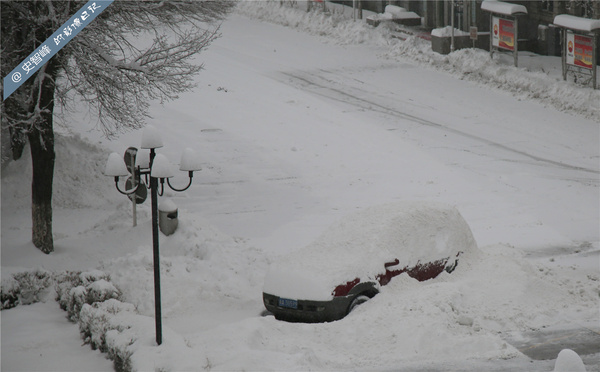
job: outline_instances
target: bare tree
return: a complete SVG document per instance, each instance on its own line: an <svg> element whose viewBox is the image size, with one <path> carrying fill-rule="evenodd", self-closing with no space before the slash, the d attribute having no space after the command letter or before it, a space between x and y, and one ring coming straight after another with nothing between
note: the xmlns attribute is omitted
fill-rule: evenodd
<svg viewBox="0 0 600 372"><path fill-rule="evenodd" d="M143 126L149 105L154 101L163 101L177 98L177 94L194 88L193 77L202 67L193 58L218 37L219 27L214 23L223 19L235 4L233 1L204 1L182 0L160 1L148 0L124 1L116 0L90 24L9 97L2 104L2 126L10 131L13 159L19 159L27 141L30 146L33 167L32 190L32 238L34 245L45 253L53 252L52 223L52 188L55 158L53 121L56 105L68 113L75 99L87 103L91 112L97 115L100 129L109 137L122 131ZM85 4L86 0L55 1L39 0L13 1L1 0L1 61L0 72L5 76L48 38Z"/></svg>

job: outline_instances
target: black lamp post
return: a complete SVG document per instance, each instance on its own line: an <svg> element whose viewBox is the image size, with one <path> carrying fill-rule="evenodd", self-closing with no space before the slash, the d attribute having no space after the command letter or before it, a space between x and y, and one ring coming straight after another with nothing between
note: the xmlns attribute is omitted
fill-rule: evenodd
<svg viewBox="0 0 600 372"><path fill-rule="evenodd" d="M114 177L116 187L119 192L125 195L135 194L139 187L149 187L151 194L152 228L154 274L155 304L156 341L159 346L162 342L162 331L160 275L159 235L158 216L158 195L163 196L165 180L168 186L174 191L181 192L186 190L192 185L193 172L201 170L194 153L191 149L185 149L181 157L180 170L188 172L189 182L184 188L179 189L172 186L169 180L173 175L169 161L163 154L156 154L156 149L163 146L161 138L154 127L149 126L143 131L141 149L150 149L149 160L147 164L141 162L135 168L132 180L139 180L142 175L146 182L133 182L134 188L123 191L119 186L119 178L130 175L122 158L116 152L109 155L105 170L105 175Z"/></svg>

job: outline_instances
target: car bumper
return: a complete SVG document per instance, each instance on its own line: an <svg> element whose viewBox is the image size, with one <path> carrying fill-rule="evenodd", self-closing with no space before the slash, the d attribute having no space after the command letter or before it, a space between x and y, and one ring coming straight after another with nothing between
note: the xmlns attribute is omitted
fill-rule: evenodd
<svg viewBox="0 0 600 372"><path fill-rule="evenodd" d="M304 322L308 323L319 322L326 322L338 320L344 317L347 313L351 300L351 296L345 296L335 297L331 300L327 301L293 300L295 308L291 307L289 303L280 306L280 297L271 294L263 293L263 301L266 309L274 315L276 319L292 322Z"/></svg>

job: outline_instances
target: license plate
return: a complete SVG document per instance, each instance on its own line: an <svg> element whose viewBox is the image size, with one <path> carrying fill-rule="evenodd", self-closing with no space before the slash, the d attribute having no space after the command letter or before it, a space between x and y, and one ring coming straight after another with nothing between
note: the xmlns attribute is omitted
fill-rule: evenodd
<svg viewBox="0 0 600 372"><path fill-rule="evenodd" d="M296 309L298 308L298 301L296 300L289 299L283 298L279 298L278 301L278 306L287 308Z"/></svg>

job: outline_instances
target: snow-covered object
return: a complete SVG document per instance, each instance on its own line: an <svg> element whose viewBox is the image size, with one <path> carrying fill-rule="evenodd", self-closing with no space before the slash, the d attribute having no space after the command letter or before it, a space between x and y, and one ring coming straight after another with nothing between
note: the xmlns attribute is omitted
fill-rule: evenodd
<svg viewBox="0 0 600 372"><path fill-rule="evenodd" d="M142 134L141 149L150 149L163 147L163 142L159 132L154 126L148 124L145 128Z"/></svg>
<svg viewBox="0 0 600 372"><path fill-rule="evenodd" d="M162 200L158 207L158 210L162 212L168 212L166 213L178 211L177 210L177 207L175 203L170 199L167 199L163 201Z"/></svg>
<svg viewBox="0 0 600 372"><path fill-rule="evenodd" d="M139 151L138 152L136 158L136 163L135 165L140 167L141 169L145 169L149 168L150 164L150 159L149 152L147 149L143 149Z"/></svg>
<svg viewBox="0 0 600 372"><path fill-rule="evenodd" d="M127 176L129 173L125 165L123 158L118 154L118 153L114 152L110 154L105 167L104 174L107 176Z"/></svg>
<svg viewBox="0 0 600 372"><path fill-rule="evenodd" d="M419 15L411 11L408 11L404 8L398 6L392 5L386 5L384 13L371 15L367 19L375 22L395 20L410 19L420 19Z"/></svg>
<svg viewBox="0 0 600 372"><path fill-rule="evenodd" d="M200 162L195 151L189 148L185 148L182 154L180 164L180 171L197 171L201 170Z"/></svg>
<svg viewBox="0 0 600 372"><path fill-rule="evenodd" d="M450 26L445 26L447 27L433 29L431 33L432 36L441 37L450 37L452 34L452 27ZM457 36L468 36L469 34L470 33L455 28L454 31L454 35Z"/></svg>
<svg viewBox="0 0 600 372"><path fill-rule="evenodd" d="M554 24L558 26L570 29L581 31L592 32L596 30L600 29L600 19L591 19L583 18L565 14L561 14L556 16L554 20Z"/></svg>
<svg viewBox="0 0 600 372"><path fill-rule="evenodd" d="M151 172L151 176L157 178L169 178L174 176L173 167L166 156L162 154L157 154L154 159L152 166Z"/></svg>
<svg viewBox="0 0 600 372"><path fill-rule="evenodd" d="M283 297L324 301L332 299L332 290L337 286L358 278L362 281L376 281L376 275L385 272L384 263L399 259L399 267L412 267L420 263L426 263L455 256L459 252L465 252L476 249L476 243L469 227L456 208L441 203L405 202L371 207L349 216L331 227L313 243L271 264L265 280L263 292Z"/></svg>
<svg viewBox="0 0 600 372"><path fill-rule="evenodd" d="M586 372L585 366L582 360L578 354L574 351L570 349L564 349L559 352L557 359L555 363L554 372Z"/></svg>
<svg viewBox="0 0 600 372"><path fill-rule="evenodd" d="M403 12L404 13L408 11L404 8L398 6L392 5L387 5L385 8L385 13L388 13L395 17L401 17Z"/></svg>
<svg viewBox="0 0 600 372"><path fill-rule="evenodd" d="M487 11L498 14L509 15L517 15L528 14L527 8L522 5L509 3L507 2L491 0L484 0L481 6L481 10Z"/></svg>

